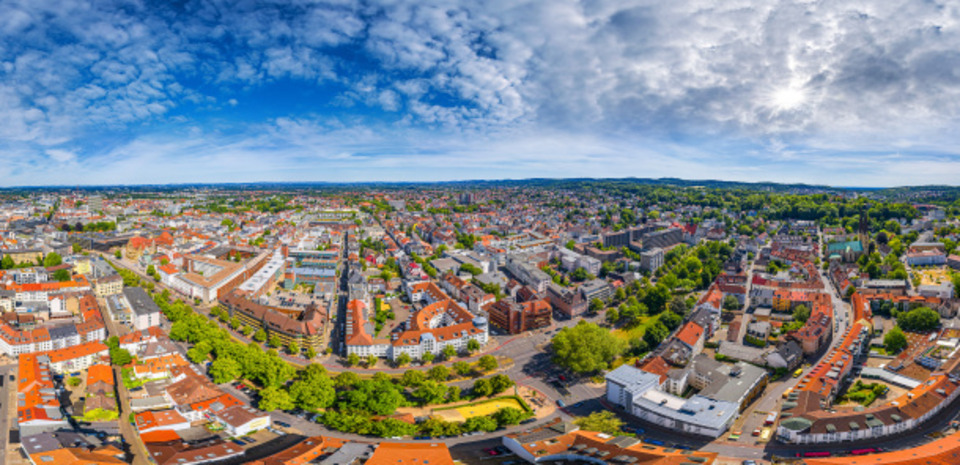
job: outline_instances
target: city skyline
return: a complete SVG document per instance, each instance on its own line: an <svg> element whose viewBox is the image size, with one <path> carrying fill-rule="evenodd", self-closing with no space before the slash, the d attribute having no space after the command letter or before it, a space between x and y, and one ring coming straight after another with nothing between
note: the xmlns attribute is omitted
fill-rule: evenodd
<svg viewBox="0 0 960 465"><path fill-rule="evenodd" d="M87 2L10 1L0 5L0 106L0 185L112 185L223 182L423 182L456 180L597 177L713 179L862 187L952 184L959 173L956 126L959 60L955 7L907 2L813 4L804 2L758 3L545 2L472 4L465 2L365 2L357 4L184 2L178 5L121 5Z"/></svg>

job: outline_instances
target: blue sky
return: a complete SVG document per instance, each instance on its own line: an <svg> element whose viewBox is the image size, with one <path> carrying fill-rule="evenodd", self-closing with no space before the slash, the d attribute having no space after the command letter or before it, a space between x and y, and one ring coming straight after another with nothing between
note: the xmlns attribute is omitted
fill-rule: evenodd
<svg viewBox="0 0 960 465"><path fill-rule="evenodd" d="M628 0L466 1L163 1L6 0L0 3L0 186L280 181L428 181L546 177L659 177L819 183L848 186L883 186L958 182L960 135L960 11L954 1L632 1Z"/></svg>

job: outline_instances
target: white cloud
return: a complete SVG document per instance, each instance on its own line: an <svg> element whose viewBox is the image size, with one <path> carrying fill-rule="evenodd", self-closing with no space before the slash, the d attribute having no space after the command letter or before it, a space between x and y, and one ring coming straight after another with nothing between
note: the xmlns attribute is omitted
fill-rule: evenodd
<svg viewBox="0 0 960 465"><path fill-rule="evenodd" d="M125 138L147 144L154 158L112 151L112 164L125 156L144 164L189 148L198 159L213 163L232 153L260 167L253 138L235 143L217 134L263 127L269 144L260 151L291 161L290 174L316 176L321 171L297 170L292 161L336 156L343 169L422 163L433 171L442 163L482 163L474 172L572 175L595 174L692 176L696 172L741 178L757 177L757 166L766 166L783 180L819 181L830 174L806 168L806 160L870 162L859 171L865 181L898 183L893 173L913 173L914 183L930 178L921 169L955 174L960 114L960 6L920 2L691 0L671 2L644 0L585 0L465 2L449 0L333 2L186 1L179 10L167 4L115 4L85 0L10 0L0 4L0 151L36 158L66 156L59 144L77 147L104 131L118 131ZM292 107L285 124L266 124L276 113L235 123L217 119L241 98L252 107L259 87L286 80L300 84L290 91L330 92L331 107ZM341 128L321 124L322 138L276 133L313 119L330 121L339 115ZM156 133L168 124L190 144L184 146L167 139L158 146ZM175 125L200 125L211 142L203 143ZM80 157L97 157L98 144L89 144ZM448 158L419 156L439 150L458 155ZM27 179L29 162L9 175ZM882 158L894 150L902 156L893 162ZM426 148L408 133L437 145ZM195 155L203 149L220 156ZM383 133L402 140L386 142ZM492 148L513 152L500 156Z"/></svg>
<svg viewBox="0 0 960 465"><path fill-rule="evenodd" d="M76 160L76 154L70 151L59 149L47 149L45 152L49 157L60 163L64 163Z"/></svg>

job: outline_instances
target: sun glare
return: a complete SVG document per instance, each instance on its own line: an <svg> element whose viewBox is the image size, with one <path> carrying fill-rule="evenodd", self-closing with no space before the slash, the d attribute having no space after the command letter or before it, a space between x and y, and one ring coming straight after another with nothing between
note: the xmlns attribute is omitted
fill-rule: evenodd
<svg viewBox="0 0 960 465"><path fill-rule="evenodd" d="M778 110L792 110L802 105L806 101L806 96L802 88L792 86L780 89L772 93L772 106Z"/></svg>

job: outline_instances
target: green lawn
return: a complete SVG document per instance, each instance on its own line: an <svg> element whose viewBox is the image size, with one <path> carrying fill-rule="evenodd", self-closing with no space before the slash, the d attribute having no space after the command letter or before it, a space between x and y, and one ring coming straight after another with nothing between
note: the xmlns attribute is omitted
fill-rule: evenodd
<svg viewBox="0 0 960 465"><path fill-rule="evenodd" d="M657 315L640 317L639 322L630 327L621 327L613 331L613 334L617 337L626 341L636 340L643 337L647 327L654 325L659 319L659 314Z"/></svg>
<svg viewBox="0 0 960 465"><path fill-rule="evenodd" d="M73 417L79 420L88 422L107 421L112 421L117 419L119 414L115 411L97 408L87 412L83 416L77 417Z"/></svg>

